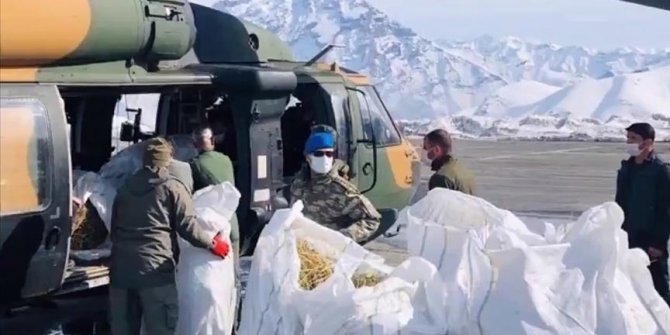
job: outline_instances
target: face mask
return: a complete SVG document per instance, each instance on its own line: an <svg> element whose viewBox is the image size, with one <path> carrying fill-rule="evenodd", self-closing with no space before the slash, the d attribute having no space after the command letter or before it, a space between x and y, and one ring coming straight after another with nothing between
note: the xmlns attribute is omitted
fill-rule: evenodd
<svg viewBox="0 0 670 335"><path fill-rule="evenodd" d="M322 174L326 174L331 171L333 164L333 158L325 156L317 157L313 155L310 155L309 163L311 168L315 173Z"/></svg>
<svg viewBox="0 0 670 335"><path fill-rule="evenodd" d="M631 156L632 156L636 157L640 155L641 151L639 148L639 144L637 143L627 143L626 146L626 152Z"/></svg>

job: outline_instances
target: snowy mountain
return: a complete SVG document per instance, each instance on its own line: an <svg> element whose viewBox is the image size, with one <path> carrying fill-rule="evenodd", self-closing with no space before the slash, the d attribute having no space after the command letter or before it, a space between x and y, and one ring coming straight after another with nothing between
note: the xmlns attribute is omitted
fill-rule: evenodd
<svg viewBox="0 0 670 335"><path fill-rule="evenodd" d="M450 116L447 123L468 129L467 134L481 136L476 129L490 130L493 123L499 126L493 133L520 134L519 123L525 116L531 124L555 121L529 121L541 114L551 119L561 119L555 111L571 111L570 116L563 117L568 123L580 129L582 119L608 123L599 116L614 116L625 111L644 110L643 112L621 115L622 120L639 120L637 116L670 115L665 106L635 105L642 100L656 101L667 98L645 99L651 94L632 89L619 98L621 81L629 81L627 74L647 72L670 64L670 48L662 50L643 50L632 48L622 48L606 52L581 47L529 42L514 37L495 39L487 36L471 41L458 42L432 41L416 34L413 30L396 22L364 0L327 1L323 0L281 0L271 1L249 0L197 0L195 2L225 11L261 25L276 33L293 47L297 58L305 60L317 53L326 43L334 42L345 45L344 49L335 50L331 56L351 68L369 74L377 83L387 104L396 118L413 120L424 119L445 121L444 116ZM610 100L605 104L594 108L589 102L580 114L574 114L583 109L573 101L592 96ZM657 94L668 94L662 90L652 90ZM660 76L660 85L668 78ZM538 125L537 132L546 130ZM564 94L567 100L558 102ZM641 94L638 98L630 94Z"/></svg>
<svg viewBox="0 0 670 335"><path fill-rule="evenodd" d="M640 120L648 121L658 129L658 140L670 139L670 66L649 71L627 74L601 79L587 79L561 89L551 88L535 82L518 82L503 88L478 107L465 110L451 117L440 118L434 121L405 122L417 134L439 127L445 128L456 134L469 137L516 138L525 138L608 139L623 139L625 127L631 123ZM519 92L528 93L522 96Z"/></svg>
<svg viewBox="0 0 670 335"><path fill-rule="evenodd" d="M607 52L575 46L564 47L553 44L528 42L514 37L495 39L489 36L485 36L473 41L461 42L440 41L440 44L452 52L471 59L477 59L479 63L500 73L509 81L517 81L525 79L537 81L556 86L565 86L586 78L605 78L626 73L643 71L670 64L670 49L645 51L640 49L628 48L622 48Z"/></svg>

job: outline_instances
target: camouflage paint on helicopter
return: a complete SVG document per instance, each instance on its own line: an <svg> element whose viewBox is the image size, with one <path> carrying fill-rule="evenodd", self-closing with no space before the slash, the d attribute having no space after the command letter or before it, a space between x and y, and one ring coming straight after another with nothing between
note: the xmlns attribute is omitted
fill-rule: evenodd
<svg viewBox="0 0 670 335"><path fill-rule="evenodd" d="M270 49L286 58L292 57L290 48L285 48L276 37L263 36L264 44L255 51L250 45L256 30L260 36L265 32L253 24L239 20L228 14L183 0L170 1L124 0L105 2L86 0L70 0L67 6L43 0L38 0L27 5L22 0L3 0L3 9L0 14L0 42L3 46L0 51L0 81L5 82L34 82L76 86L146 85L210 85L222 80L224 85L242 91L271 89L280 81L292 80L287 72L283 75L257 66L265 60L266 50ZM44 24L34 25L36 18ZM233 71L238 76L230 76Z"/></svg>
<svg viewBox="0 0 670 335"><path fill-rule="evenodd" d="M0 77L3 82L19 82L111 84L131 83L137 77L148 72L144 69L162 59L180 59L194 44L196 31L193 22L193 14L187 1L180 0L174 1L126 0L109 1L71 0L66 3L38 0L29 2L18 0L3 0L3 9L0 14L0 42L4 46L0 51Z"/></svg>

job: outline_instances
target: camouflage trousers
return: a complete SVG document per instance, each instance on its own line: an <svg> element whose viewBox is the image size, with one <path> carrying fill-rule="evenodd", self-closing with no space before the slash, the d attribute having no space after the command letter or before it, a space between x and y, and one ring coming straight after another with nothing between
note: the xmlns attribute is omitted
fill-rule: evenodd
<svg viewBox="0 0 670 335"><path fill-rule="evenodd" d="M178 317L178 308L177 291L175 283L166 286L138 289L129 289L109 288L110 310L110 319L112 335L140 335L142 325L144 329L142 334L151 335L171 335L175 333Z"/></svg>

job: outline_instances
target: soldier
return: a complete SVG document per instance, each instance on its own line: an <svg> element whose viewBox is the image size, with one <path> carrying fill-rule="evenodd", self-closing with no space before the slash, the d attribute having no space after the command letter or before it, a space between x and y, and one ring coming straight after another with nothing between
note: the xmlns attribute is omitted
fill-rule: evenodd
<svg viewBox="0 0 670 335"><path fill-rule="evenodd" d="M190 167L188 163L177 160L173 158L170 163L168 169L169 173L173 176L179 181L183 183L189 193L193 193L193 185L192 172Z"/></svg>
<svg viewBox="0 0 670 335"><path fill-rule="evenodd" d="M199 152L198 156L191 162L191 169L193 174L194 186L194 192L211 185L217 185L226 182L230 182L234 187L235 183L233 165L229 157L215 150L214 136L210 127L203 127L196 130L193 135L194 143ZM239 226L236 214L233 215L230 221L231 231L230 237L234 252L233 256L235 272L235 283L238 288L238 293L240 293L239 263Z"/></svg>
<svg viewBox="0 0 670 335"><path fill-rule="evenodd" d="M440 187L462 192L471 195L475 195L476 186L473 174L455 158L451 155L452 149L452 141L448 132L439 128L430 132L424 137L423 146L425 160L431 161L431 170L436 171L429 181L429 191L436 187Z"/></svg>
<svg viewBox="0 0 670 335"><path fill-rule="evenodd" d="M173 334L177 323L178 313L178 306L175 282L175 270L179 252L177 241L177 234L196 247L210 250L213 254L223 258L228 254L229 246L219 233L212 239L197 226L191 197L183 184L170 175L167 168L170 163L172 148L164 138L150 139L143 158L144 167L127 180L119 190L112 206L111 239L112 243L110 272L110 306L112 334L139 334L142 321L148 334Z"/></svg>
<svg viewBox="0 0 670 335"><path fill-rule="evenodd" d="M311 134L304 146L304 153L311 170L298 174L291 185L291 202L294 203L298 200L302 200L305 206L303 212L305 216L325 226L338 231L359 243L366 242L379 226L381 216L366 197L360 194L356 187L345 179L341 177L333 167L334 145L334 135L329 132L316 132Z"/></svg>
<svg viewBox="0 0 670 335"><path fill-rule="evenodd" d="M334 158L333 163L333 169L336 170L341 177L349 180L349 166L343 161L337 158ZM310 129L310 133L323 132L328 132L333 135L334 143L337 143L337 131L332 127L328 125L324 124L313 125ZM309 165L303 163L303 167L307 172L309 169Z"/></svg>

